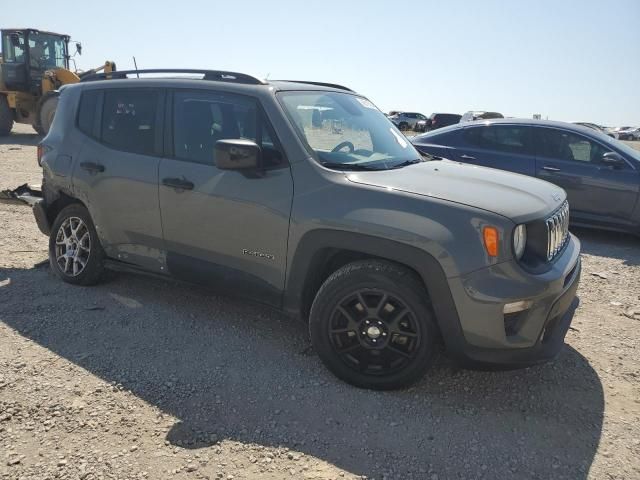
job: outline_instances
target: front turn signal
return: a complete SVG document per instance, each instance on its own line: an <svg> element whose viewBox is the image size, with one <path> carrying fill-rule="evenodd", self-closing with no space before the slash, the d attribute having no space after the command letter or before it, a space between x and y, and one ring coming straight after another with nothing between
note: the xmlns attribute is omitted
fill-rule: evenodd
<svg viewBox="0 0 640 480"><path fill-rule="evenodd" d="M499 237L497 228L490 226L485 226L483 229L483 240L485 248L490 257L498 257L499 243Z"/></svg>

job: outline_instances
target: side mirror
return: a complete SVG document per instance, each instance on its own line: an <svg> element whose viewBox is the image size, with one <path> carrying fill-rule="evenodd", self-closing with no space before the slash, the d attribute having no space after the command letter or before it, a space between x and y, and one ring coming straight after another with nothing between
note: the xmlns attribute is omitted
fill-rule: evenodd
<svg viewBox="0 0 640 480"><path fill-rule="evenodd" d="M10 33L10 39L12 46L16 47L20 47L20 35L16 33L12 33L11 35Z"/></svg>
<svg viewBox="0 0 640 480"><path fill-rule="evenodd" d="M231 139L227 140L220 140L215 143L215 163L217 167L222 170L240 170L257 169L261 167L262 163L262 154L261 149L254 141L239 139Z"/></svg>
<svg viewBox="0 0 640 480"><path fill-rule="evenodd" d="M603 155L601 159L601 163L607 166L614 168L621 168L625 165L625 161L622 156L615 152L608 152Z"/></svg>
<svg viewBox="0 0 640 480"><path fill-rule="evenodd" d="M80 42L76 42L75 44L76 52L77 54L82 55L82 44Z"/></svg>

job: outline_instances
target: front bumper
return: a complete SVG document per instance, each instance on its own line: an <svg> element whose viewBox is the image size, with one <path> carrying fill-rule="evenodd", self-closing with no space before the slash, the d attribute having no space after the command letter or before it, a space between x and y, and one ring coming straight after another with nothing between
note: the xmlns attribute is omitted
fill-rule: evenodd
<svg viewBox="0 0 640 480"><path fill-rule="evenodd" d="M564 344L564 339L571 323L578 301L576 294L581 273L580 242L572 235L567 247L547 273L536 275L527 273L514 262L499 264L458 278L448 279L459 322L458 328L449 326L443 335L447 350L451 357L463 364L520 367L548 361L556 356ZM528 299L532 304L527 310L513 314L503 314L504 304Z"/></svg>

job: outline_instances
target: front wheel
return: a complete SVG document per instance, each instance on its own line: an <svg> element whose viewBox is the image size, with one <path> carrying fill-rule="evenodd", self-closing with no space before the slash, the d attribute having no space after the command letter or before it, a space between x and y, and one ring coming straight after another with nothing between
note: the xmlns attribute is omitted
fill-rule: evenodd
<svg viewBox="0 0 640 480"><path fill-rule="evenodd" d="M418 380L428 369L433 361L435 350L436 329L426 291L419 279L412 271L389 262L368 260L351 263L334 272L322 285L312 305L310 316L310 334L312 343L323 363L339 378L358 387L384 390L404 387Z"/></svg>
<svg viewBox="0 0 640 480"><path fill-rule="evenodd" d="M53 224L50 235L49 244L49 258L51 267L58 276L65 282L78 285L92 285L100 282L104 269L104 253L95 228L88 211L85 207L79 204L72 204L61 210Z"/></svg>

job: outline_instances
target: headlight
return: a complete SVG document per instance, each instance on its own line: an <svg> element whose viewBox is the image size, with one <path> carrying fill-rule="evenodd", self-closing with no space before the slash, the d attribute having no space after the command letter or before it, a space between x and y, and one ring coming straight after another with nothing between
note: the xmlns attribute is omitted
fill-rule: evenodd
<svg viewBox="0 0 640 480"><path fill-rule="evenodd" d="M525 250L527 237L526 226L523 224L517 226L514 230L513 239L513 246L516 259L521 259L523 255Z"/></svg>

